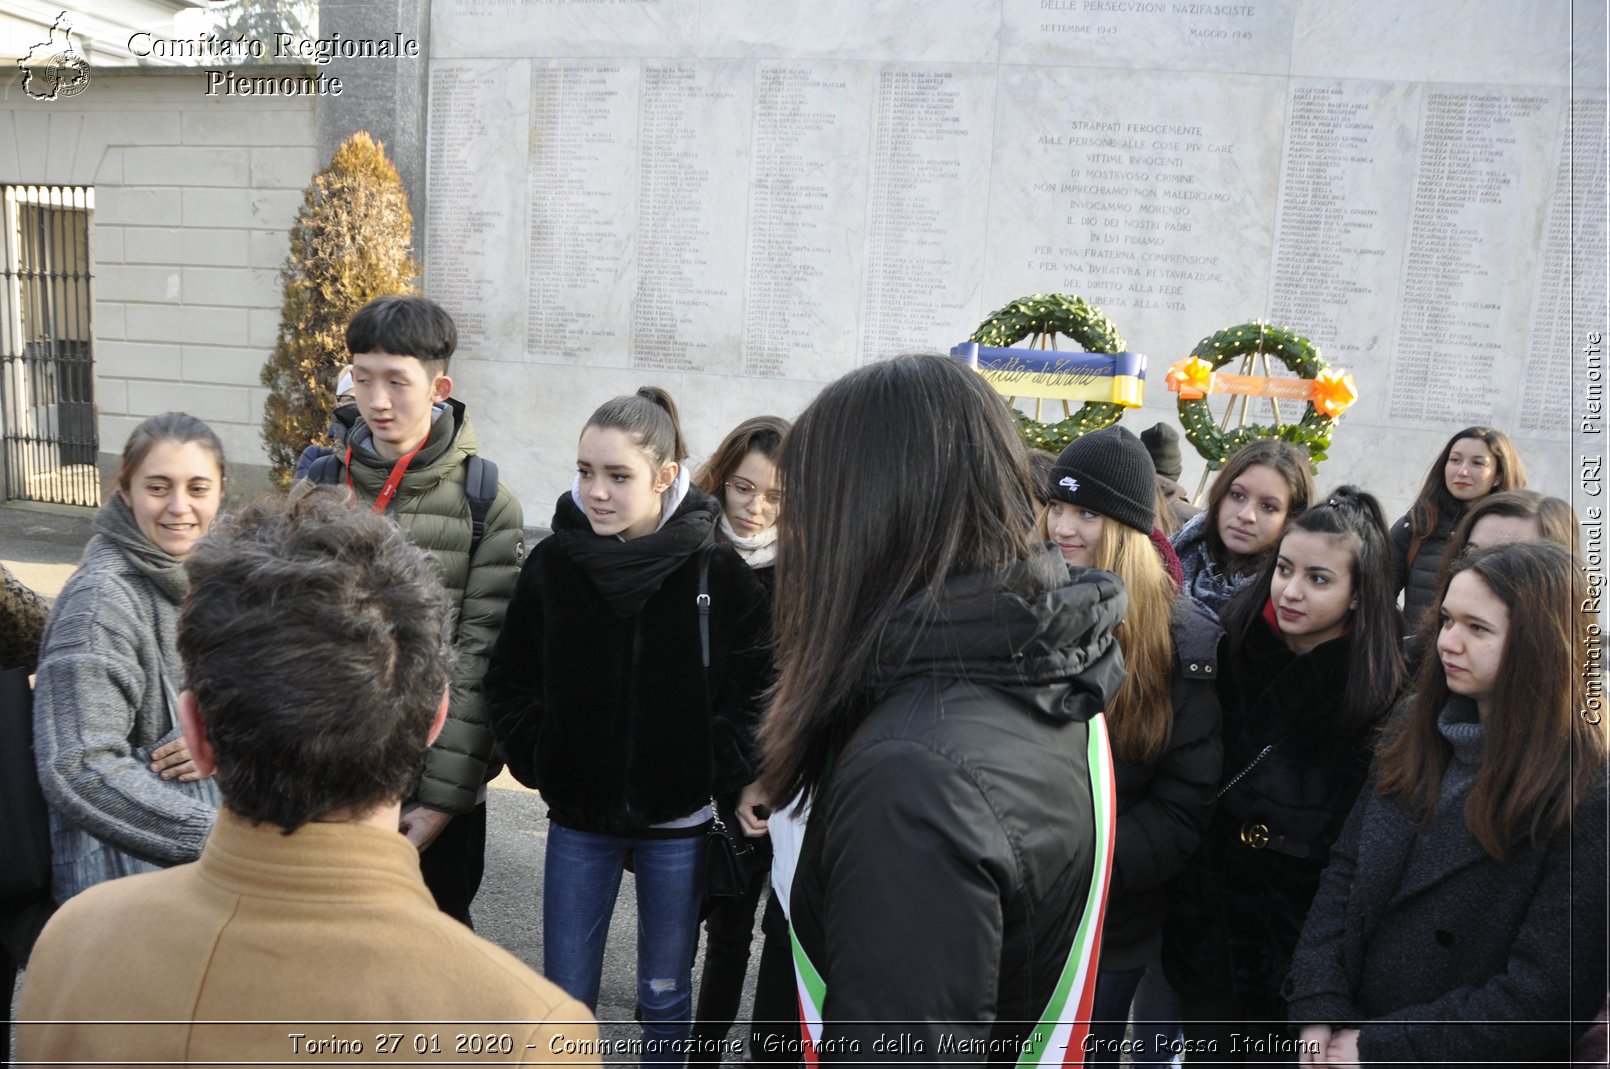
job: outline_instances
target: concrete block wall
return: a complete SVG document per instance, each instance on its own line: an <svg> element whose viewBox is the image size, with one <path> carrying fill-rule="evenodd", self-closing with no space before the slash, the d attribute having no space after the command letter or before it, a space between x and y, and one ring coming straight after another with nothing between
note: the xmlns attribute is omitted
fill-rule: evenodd
<svg viewBox="0 0 1610 1069"><path fill-rule="evenodd" d="M206 97L201 74L95 71L86 91L69 99L37 102L16 91L0 101L0 183L90 185L96 190L91 242L95 300L93 329L102 470L113 464L129 431L146 416L173 409L188 411L212 425L226 446L234 496L266 486L267 462L259 431L265 392L258 384L259 373L275 342L282 296L278 273L288 253L289 232L306 186L319 165L314 97Z"/></svg>

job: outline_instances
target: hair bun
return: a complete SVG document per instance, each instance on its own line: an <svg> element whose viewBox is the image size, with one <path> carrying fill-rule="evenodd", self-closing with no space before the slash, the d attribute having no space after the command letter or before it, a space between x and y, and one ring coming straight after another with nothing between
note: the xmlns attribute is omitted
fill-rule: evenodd
<svg viewBox="0 0 1610 1069"><path fill-rule="evenodd" d="M1322 506L1352 512L1385 530L1386 524L1384 513L1377 499L1371 494L1354 485L1344 484L1331 491Z"/></svg>

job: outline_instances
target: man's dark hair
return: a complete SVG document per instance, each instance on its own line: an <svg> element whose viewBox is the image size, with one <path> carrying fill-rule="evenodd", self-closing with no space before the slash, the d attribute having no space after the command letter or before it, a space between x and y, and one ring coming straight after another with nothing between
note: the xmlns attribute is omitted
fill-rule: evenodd
<svg viewBox="0 0 1610 1069"><path fill-rule="evenodd" d="M346 342L350 354L357 355L381 351L400 356L411 356L420 360L432 374L445 374L457 343L456 325L446 310L430 299L417 295L389 295L373 299L357 312L347 327Z"/></svg>
<svg viewBox="0 0 1610 1069"><path fill-rule="evenodd" d="M412 545L392 521L347 505L341 492L305 485L288 497L268 497L222 519L185 559L192 586L180 620L178 645L187 679L206 721L222 793L230 809L253 822L270 822L289 830L339 809L360 812L407 796L421 771L429 730L449 676L449 602L427 553Z"/></svg>

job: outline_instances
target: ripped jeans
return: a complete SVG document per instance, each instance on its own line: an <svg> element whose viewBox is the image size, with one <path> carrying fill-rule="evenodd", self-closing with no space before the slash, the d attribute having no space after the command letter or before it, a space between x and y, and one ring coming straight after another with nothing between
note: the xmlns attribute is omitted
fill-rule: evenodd
<svg viewBox="0 0 1610 1069"><path fill-rule="evenodd" d="M697 943L699 914L706 869L706 840L703 832L682 838L633 838L576 831L550 822L544 876L544 974L568 993L596 1012L607 933L619 890L626 852L633 851L638 913L638 998L643 1023L643 1062L683 1062L687 1055L682 1043L690 1034L692 1014L692 967Z"/></svg>

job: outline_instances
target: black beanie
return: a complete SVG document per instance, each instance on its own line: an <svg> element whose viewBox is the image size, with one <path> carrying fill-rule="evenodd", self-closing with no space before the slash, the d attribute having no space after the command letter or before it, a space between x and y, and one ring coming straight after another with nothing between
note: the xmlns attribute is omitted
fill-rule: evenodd
<svg viewBox="0 0 1610 1069"><path fill-rule="evenodd" d="M1182 473L1182 456L1177 432L1168 424L1160 422L1143 431L1140 436L1152 460L1157 473L1167 478L1178 480Z"/></svg>
<svg viewBox="0 0 1610 1069"><path fill-rule="evenodd" d="M1120 426L1113 426L1078 437L1063 450L1051 472L1049 490L1051 498L1083 507L1150 535L1155 523L1155 468L1146 449L1132 433Z"/></svg>

